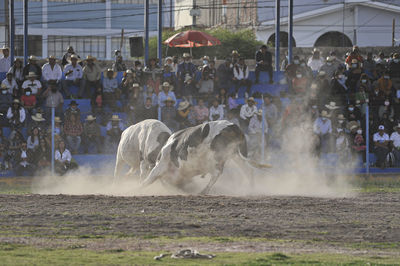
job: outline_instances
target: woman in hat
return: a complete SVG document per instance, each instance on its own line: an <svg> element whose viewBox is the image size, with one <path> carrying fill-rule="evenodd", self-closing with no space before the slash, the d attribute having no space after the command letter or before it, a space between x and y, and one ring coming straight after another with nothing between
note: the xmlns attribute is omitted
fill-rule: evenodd
<svg viewBox="0 0 400 266"><path fill-rule="evenodd" d="M14 61L14 63L8 72L12 73L13 77L16 81L19 87L21 87L24 80L25 80L25 76L23 74L23 64L21 59L19 58L15 58Z"/></svg>
<svg viewBox="0 0 400 266"><path fill-rule="evenodd" d="M182 129L195 125L192 123L190 115L193 116L193 114L191 115L192 111L192 105L186 100L179 103L177 111L177 117L176 119L179 124L179 128Z"/></svg>
<svg viewBox="0 0 400 266"><path fill-rule="evenodd" d="M11 72L7 72L6 75L6 77L1 83L2 86L7 88L9 94L18 95L19 89L18 85Z"/></svg>
<svg viewBox="0 0 400 266"><path fill-rule="evenodd" d="M31 119L29 124L28 129L31 130L35 128L38 128L40 137L41 136L44 136L46 133L46 120L43 116L43 113L38 110L39 108L35 111L37 112L33 115L31 115Z"/></svg>
<svg viewBox="0 0 400 266"><path fill-rule="evenodd" d="M25 121L26 115L25 110L21 105L20 101L18 99L14 99L11 107L8 108L7 115L7 120L8 118L10 124L14 129L18 129L22 127Z"/></svg>
<svg viewBox="0 0 400 266"><path fill-rule="evenodd" d="M176 110L174 106L175 105L175 101L173 98L169 97L168 98L164 100L164 105L161 109L161 121L173 132L179 129L179 125L177 122L177 115Z"/></svg>
<svg viewBox="0 0 400 266"><path fill-rule="evenodd" d="M55 152L55 170L58 174L63 175L69 171L70 170L78 168L78 166L75 161L73 161L71 153L66 147L65 142L61 139L58 143L57 148Z"/></svg>
<svg viewBox="0 0 400 266"><path fill-rule="evenodd" d="M174 103L176 102L176 97L174 92L170 90L171 88L169 83L168 82L164 82L162 85L162 90L158 95L158 99L160 107L164 107L165 105L165 101L168 97L169 98L173 99Z"/></svg>
<svg viewBox="0 0 400 266"><path fill-rule="evenodd" d="M148 86L152 87L154 92L158 94L161 81L162 73L162 69L158 66L157 62L158 62L157 58L150 58L148 64L144 70L145 84Z"/></svg>

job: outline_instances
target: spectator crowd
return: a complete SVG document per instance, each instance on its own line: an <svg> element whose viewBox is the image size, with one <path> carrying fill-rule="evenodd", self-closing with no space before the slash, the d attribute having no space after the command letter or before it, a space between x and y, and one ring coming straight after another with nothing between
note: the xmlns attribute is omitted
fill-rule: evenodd
<svg viewBox="0 0 400 266"><path fill-rule="evenodd" d="M376 167L400 166L400 55L396 53L386 56L382 52L375 56L371 53L363 54L356 45L342 59L333 51L323 57L319 49L314 49L311 55L295 55L291 64L285 57L280 67L285 76L274 81L272 56L264 44L255 54L255 78L251 78L249 68L237 50L219 66L207 56L201 57L201 65L195 65L190 54L184 53L182 57L166 57L160 67L156 58L151 58L144 67L140 61L135 61L132 68L127 68L120 53L116 52L116 60L110 68L102 69L96 58L89 55L83 61L71 46L61 60L49 55L46 63L40 67L36 56L30 56L26 66L19 58L10 63L8 47L1 48L0 72L6 72L6 78L1 81L0 100L0 161L2 169L14 169L18 175L33 174L36 170L48 167L51 161L51 109L55 109L56 171L61 174L77 167L72 155L82 153L106 153L115 151L122 131L128 126L146 119L160 119L173 131L205 122L226 119L238 125L245 132L249 147L250 156L258 156L262 137L268 149L280 146L282 132L304 121L298 117L306 115L313 125L306 133L306 137L315 139L314 153L318 156L335 152L343 163L353 160L365 160L366 139L365 132L366 109L369 105L370 151L376 155ZM89 99L91 107L90 114L82 114L77 99ZM280 86L279 95L267 92L274 86ZM68 108L64 108L64 102L67 98L69 102ZM7 138L4 133L6 127L10 131ZM257 85L263 87L263 91L256 90ZM117 77L123 71L123 78Z"/></svg>

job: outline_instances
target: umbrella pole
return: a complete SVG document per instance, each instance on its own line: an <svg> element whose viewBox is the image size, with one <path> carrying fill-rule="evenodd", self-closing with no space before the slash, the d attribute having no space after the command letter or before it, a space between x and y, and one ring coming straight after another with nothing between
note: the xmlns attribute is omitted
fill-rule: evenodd
<svg viewBox="0 0 400 266"><path fill-rule="evenodd" d="M168 51L169 45L167 45L166 52L165 58L166 57L168 56Z"/></svg>
<svg viewBox="0 0 400 266"><path fill-rule="evenodd" d="M192 47L190 47L190 55L192 58Z"/></svg>

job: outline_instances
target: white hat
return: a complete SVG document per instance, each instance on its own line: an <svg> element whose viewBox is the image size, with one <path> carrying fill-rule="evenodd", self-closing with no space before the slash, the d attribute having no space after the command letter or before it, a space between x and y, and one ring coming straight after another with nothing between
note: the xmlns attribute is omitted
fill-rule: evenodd
<svg viewBox="0 0 400 266"><path fill-rule="evenodd" d="M66 60L70 63L72 62L72 59L76 59L78 63L79 62L81 61L79 57L77 56L79 55L73 54Z"/></svg>
<svg viewBox="0 0 400 266"><path fill-rule="evenodd" d="M97 118L92 115L88 115L85 120L90 121L97 120L95 119Z"/></svg>
<svg viewBox="0 0 400 266"><path fill-rule="evenodd" d="M37 77L36 73L34 72L29 72L27 76L26 77L26 78Z"/></svg>
<svg viewBox="0 0 400 266"><path fill-rule="evenodd" d="M321 117L329 118L330 116L326 110L323 110L321 113Z"/></svg>
<svg viewBox="0 0 400 266"><path fill-rule="evenodd" d="M339 108L337 105L336 107L336 103L332 101L328 104L324 106L330 110L334 110Z"/></svg>
<svg viewBox="0 0 400 266"><path fill-rule="evenodd" d="M114 121L120 121L121 120L118 115L112 115L111 119L109 120Z"/></svg>
<svg viewBox="0 0 400 266"><path fill-rule="evenodd" d="M45 121L45 117L44 119L41 113L36 113L36 114L31 116L31 117L33 120L38 122Z"/></svg>
<svg viewBox="0 0 400 266"><path fill-rule="evenodd" d="M385 130L384 125L379 125L378 130L384 130L384 128Z"/></svg>
<svg viewBox="0 0 400 266"><path fill-rule="evenodd" d="M190 103L189 102L185 100L185 101L180 102L178 108L177 108L179 111L184 110L190 106Z"/></svg>

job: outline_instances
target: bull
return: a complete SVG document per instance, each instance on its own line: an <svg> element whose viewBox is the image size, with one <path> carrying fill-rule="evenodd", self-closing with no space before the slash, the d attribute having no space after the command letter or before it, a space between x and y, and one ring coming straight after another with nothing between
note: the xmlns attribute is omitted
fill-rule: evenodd
<svg viewBox="0 0 400 266"><path fill-rule="evenodd" d="M150 172L146 179L142 183L143 187L149 185L161 178L162 181L167 181L175 186L180 187L193 177L200 175L203 177L208 174L212 174L210 180L206 186L201 192L201 194L208 194L213 185L214 185L223 171L224 166L227 160L235 155L250 166L258 168L266 168L270 166L262 165L251 162L247 157L247 148L245 136L238 126L226 120L220 120L205 123L178 131L171 135L165 145L161 150L155 166Z"/></svg>
<svg viewBox="0 0 400 266"><path fill-rule="evenodd" d="M148 119L131 126L126 129L122 132L117 152L115 169L114 174L114 180L120 176L123 169L126 164L130 166L129 174L139 173L141 181L148 175L151 169L155 166L156 160L160 151L172 133L167 126L158 120Z"/></svg>

